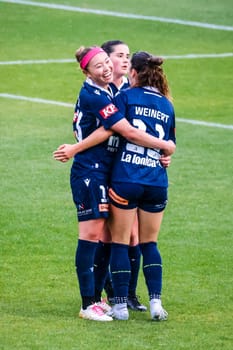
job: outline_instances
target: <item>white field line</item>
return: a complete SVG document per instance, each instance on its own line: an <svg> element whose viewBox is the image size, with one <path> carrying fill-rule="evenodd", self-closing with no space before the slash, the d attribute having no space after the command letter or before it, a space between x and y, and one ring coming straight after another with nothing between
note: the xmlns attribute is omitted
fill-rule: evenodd
<svg viewBox="0 0 233 350"><path fill-rule="evenodd" d="M163 58L168 59L188 59L211 58L224 58L233 57L233 53L231 52L227 53L218 53L200 54L195 54L177 55L162 55Z"/></svg>
<svg viewBox="0 0 233 350"><path fill-rule="evenodd" d="M63 102L56 101L43 99L39 98L35 98L18 95L11 94L5 93L0 93L0 97L2 98L6 98L15 100L19 100L23 101L32 102L43 104L48 104L60 106L65 107L73 107L74 109L74 104Z"/></svg>
<svg viewBox="0 0 233 350"><path fill-rule="evenodd" d="M0 61L0 65L19 65L41 64L62 63L73 63L77 61L74 59L43 59L41 60L27 60L7 61ZM224 58L233 57L233 53L221 53L217 54L213 53L215 54L197 54L177 55L161 55L163 58L168 59L188 59L207 58Z"/></svg>
<svg viewBox="0 0 233 350"><path fill-rule="evenodd" d="M109 11L92 9L76 7L76 6L61 5L57 4L52 4L44 2L27 1L21 0L0 0L0 2L12 3L17 4L34 6L52 9L69 11L76 12L89 13L99 15L104 15L108 16L125 18L130 19L135 19L153 21L183 25L211 29L229 31L233 31L233 27L231 26L219 25L207 23L192 21L187 21L179 19L168 18L153 16L147 16L134 14Z"/></svg>
<svg viewBox="0 0 233 350"><path fill-rule="evenodd" d="M74 104L63 102L38 98L35 98L17 95L5 93L0 93L0 98L5 98L30 102L55 105L64 107L73 108L74 108ZM184 123L187 123L195 125L200 125L209 127L220 128L224 129L233 130L233 125L228 125L208 122L195 120L180 118L176 118L176 121Z"/></svg>
<svg viewBox="0 0 233 350"><path fill-rule="evenodd" d="M0 61L0 65L19 65L36 64L42 64L59 63L72 63L76 61L75 59L44 59L40 60L26 60L8 61Z"/></svg>

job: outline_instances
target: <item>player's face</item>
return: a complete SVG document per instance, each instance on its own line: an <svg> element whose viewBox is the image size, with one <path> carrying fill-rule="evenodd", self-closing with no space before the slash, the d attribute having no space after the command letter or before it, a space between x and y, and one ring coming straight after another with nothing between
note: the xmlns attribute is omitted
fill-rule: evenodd
<svg viewBox="0 0 233 350"><path fill-rule="evenodd" d="M107 88L109 83L112 82L113 78L113 64L110 59L108 55L104 52L103 53L101 52L93 57L90 61L88 65L88 69L87 76L93 80L96 84L104 88Z"/></svg>
<svg viewBox="0 0 233 350"><path fill-rule="evenodd" d="M121 77L127 74L128 73L129 63L130 54L128 46L124 44L121 44L114 46L114 50L110 55L110 57L113 63L114 71L114 76L119 77Z"/></svg>

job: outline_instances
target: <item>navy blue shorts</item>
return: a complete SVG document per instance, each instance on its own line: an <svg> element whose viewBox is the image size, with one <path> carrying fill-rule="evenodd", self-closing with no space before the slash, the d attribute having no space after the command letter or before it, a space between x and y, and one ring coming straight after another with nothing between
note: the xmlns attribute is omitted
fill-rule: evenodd
<svg viewBox="0 0 233 350"><path fill-rule="evenodd" d="M102 180L95 178L87 177L83 178L79 178L75 176L71 176L70 180L73 198L75 204L77 209L77 213L78 221L84 221L101 218L108 218L109 211L108 188L107 184L107 180Z"/></svg>
<svg viewBox="0 0 233 350"><path fill-rule="evenodd" d="M136 207L148 212L160 212L164 210L166 206L168 198L167 197L167 188L163 187L149 186L140 184L132 183L114 183L113 181L109 190L109 194L110 202L119 208L126 209L132 209Z"/></svg>

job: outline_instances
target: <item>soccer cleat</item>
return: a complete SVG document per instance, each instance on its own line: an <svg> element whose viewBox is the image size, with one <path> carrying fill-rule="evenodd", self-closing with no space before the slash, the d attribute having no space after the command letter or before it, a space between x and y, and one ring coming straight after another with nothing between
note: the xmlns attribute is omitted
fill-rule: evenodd
<svg viewBox="0 0 233 350"><path fill-rule="evenodd" d="M96 303L96 305L100 307L103 311L105 313L110 313L111 309L112 309L110 305L108 305L105 299L100 300L102 301Z"/></svg>
<svg viewBox="0 0 233 350"><path fill-rule="evenodd" d="M161 301L160 299L151 299L150 302L150 311L152 319L152 320L159 321L163 321L167 320L168 316L168 314L166 310L162 308Z"/></svg>
<svg viewBox="0 0 233 350"><path fill-rule="evenodd" d="M133 310L137 311L141 311L143 312L147 310L147 307L140 303L137 296L136 295L134 296L128 296L127 303L127 307Z"/></svg>
<svg viewBox="0 0 233 350"><path fill-rule="evenodd" d="M88 306L87 309L83 309L81 308L79 315L80 318L96 321L112 321L113 319L112 317L107 315L103 312L102 308L97 305L98 304L95 304Z"/></svg>
<svg viewBox="0 0 233 350"><path fill-rule="evenodd" d="M129 313L127 307L127 303L119 303L114 305L111 310L111 315L114 319L119 320L128 320L129 316Z"/></svg>

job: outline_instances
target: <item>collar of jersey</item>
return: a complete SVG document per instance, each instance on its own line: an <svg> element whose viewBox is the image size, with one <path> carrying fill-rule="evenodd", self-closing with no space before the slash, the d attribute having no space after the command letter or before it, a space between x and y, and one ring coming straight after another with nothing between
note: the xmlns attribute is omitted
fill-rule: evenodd
<svg viewBox="0 0 233 350"><path fill-rule="evenodd" d="M101 87L94 82L93 81L91 78L86 78L86 83L87 83L91 86L103 91L110 95L112 97L114 96L113 92L110 86L109 85L109 89L105 89Z"/></svg>
<svg viewBox="0 0 233 350"><path fill-rule="evenodd" d="M144 86L143 87L143 88L154 92L156 93L160 93L160 92L156 87Z"/></svg>
<svg viewBox="0 0 233 350"><path fill-rule="evenodd" d="M125 76L122 77L122 82L120 86L119 85L118 90L122 90L121 89L125 84L129 84L129 81L127 77Z"/></svg>

